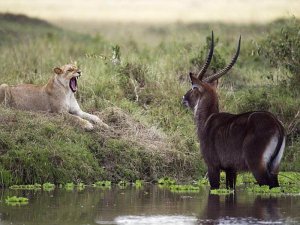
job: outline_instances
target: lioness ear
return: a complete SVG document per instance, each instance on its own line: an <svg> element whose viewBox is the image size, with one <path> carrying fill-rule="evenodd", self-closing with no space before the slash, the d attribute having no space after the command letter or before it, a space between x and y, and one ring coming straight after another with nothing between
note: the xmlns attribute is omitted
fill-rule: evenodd
<svg viewBox="0 0 300 225"><path fill-rule="evenodd" d="M55 69L54 67L54 72L59 75L63 73L63 70L57 67Z"/></svg>

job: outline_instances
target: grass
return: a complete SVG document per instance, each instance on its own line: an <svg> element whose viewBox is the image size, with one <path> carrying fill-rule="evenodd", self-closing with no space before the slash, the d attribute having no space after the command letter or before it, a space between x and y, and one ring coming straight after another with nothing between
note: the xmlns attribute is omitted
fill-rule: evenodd
<svg viewBox="0 0 300 225"><path fill-rule="evenodd" d="M209 36L211 29L215 30L217 56L213 62L217 66L229 60L235 49L238 35L243 34L241 55L232 72L220 80L220 102L222 110L237 113L249 110L269 110L279 117L287 129L288 138L286 151L281 168L287 171L299 171L300 128L299 121L299 89L291 86L291 72L280 66L274 68L258 51L258 46L265 41L265 36L278 28L278 22L265 25L182 24L136 27L137 32L127 36L113 27L107 27L101 32L94 34L84 34L64 30L44 22L25 17L0 15L1 38L0 43L0 83L14 84L25 83L44 84L51 77L53 68L76 60L83 73L79 81L79 91L76 96L83 110L99 115L112 128L103 131L99 126L94 132L88 133L75 126L62 115L55 115L44 113L26 112L0 107L0 180L2 187L14 184L29 184L50 182L54 184L79 183L92 184L100 180L108 180L113 182L142 180L147 181L157 181L162 177L173 177L179 181L197 180L206 173L206 168L199 152L199 147L191 112L182 107L181 102L182 95L189 89L187 74L190 70L195 71L206 53L206 36ZM120 64L114 64L111 60L118 45L120 49Z"/></svg>

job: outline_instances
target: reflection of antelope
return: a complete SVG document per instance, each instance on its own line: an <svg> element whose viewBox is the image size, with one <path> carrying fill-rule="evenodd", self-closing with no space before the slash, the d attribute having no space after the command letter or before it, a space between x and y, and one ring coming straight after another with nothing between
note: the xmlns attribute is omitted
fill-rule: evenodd
<svg viewBox="0 0 300 225"><path fill-rule="evenodd" d="M213 54L214 44L213 34L209 53L205 64L197 75L190 73L192 88L183 97L183 104L190 108L194 111L194 116L197 127L197 131L201 147L202 154L208 168L208 176L211 188L214 189L219 188L220 180L220 170L226 171L226 187L235 188L236 176L237 171L251 170L259 185L269 185L270 188L279 186L278 179L278 171L285 145L285 139L284 128L274 115L268 112L260 111L253 111L240 114L219 113L218 97L216 91L218 79L229 71L235 63L239 55L241 38L239 40L237 51L229 64L222 70L208 77L204 76L209 65Z"/></svg>
<svg viewBox="0 0 300 225"><path fill-rule="evenodd" d="M279 210L280 206L285 204L277 198L269 196L270 197L264 196L256 196L255 199L251 200L243 198L240 200L237 194L231 194L226 196L212 195L208 196L207 204L200 216L199 224L243 224L247 223L251 224L258 223L258 220L265 220L270 221L279 220L282 216ZM202 223L202 220L206 222Z"/></svg>

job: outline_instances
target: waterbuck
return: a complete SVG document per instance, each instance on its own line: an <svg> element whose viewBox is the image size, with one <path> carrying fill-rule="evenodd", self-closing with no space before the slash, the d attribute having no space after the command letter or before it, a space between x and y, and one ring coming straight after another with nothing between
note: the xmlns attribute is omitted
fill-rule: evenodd
<svg viewBox="0 0 300 225"><path fill-rule="evenodd" d="M259 185L268 185L270 188L279 186L278 177L279 165L284 151L285 143L285 132L281 123L274 115L269 112L263 111L253 111L240 114L232 114L219 111L219 107L218 96L216 91L218 79L229 71L235 63L238 57L240 49L241 37L240 37L237 50L230 63L223 69L209 76L205 76L208 67L213 56L214 44L213 32L210 49L205 63L198 74L189 73L192 87L183 97L183 104L193 110L194 114L194 118L197 128L197 132L201 147L202 155L208 168L208 176L211 189L218 189L220 185L220 171L223 170L226 174L226 188L235 188L237 171L251 171Z"/></svg>

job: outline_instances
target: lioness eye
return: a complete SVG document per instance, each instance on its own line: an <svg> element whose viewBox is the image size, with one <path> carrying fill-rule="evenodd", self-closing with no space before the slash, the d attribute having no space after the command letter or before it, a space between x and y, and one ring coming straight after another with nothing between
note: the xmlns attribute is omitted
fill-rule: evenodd
<svg viewBox="0 0 300 225"><path fill-rule="evenodd" d="M73 71L73 69L69 69L66 71L71 72Z"/></svg>

